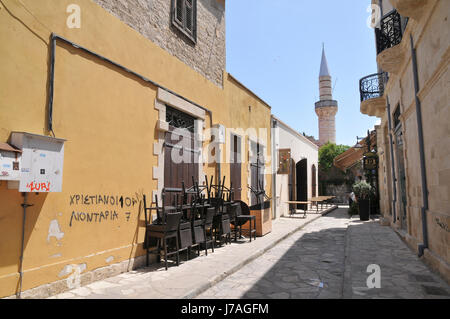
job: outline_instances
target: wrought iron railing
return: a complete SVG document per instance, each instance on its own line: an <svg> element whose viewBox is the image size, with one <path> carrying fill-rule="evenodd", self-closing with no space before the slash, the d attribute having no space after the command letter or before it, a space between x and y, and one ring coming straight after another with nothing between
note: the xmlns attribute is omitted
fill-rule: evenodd
<svg viewBox="0 0 450 319"><path fill-rule="evenodd" d="M384 89L386 84L388 80L388 76L386 72L380 73L372 74L361 79L360 82L360 92L361 102L371 99L376 98L382 97L384 93Z"/></svg>
<svg viewBox="0 0 450 319"><path fill-rule="evenodd" d="M375 28L377 50L377 54L379 54L385 50L400 44L403 36L403 30L404 26L401 15L395 10L382 17L380 24L380 28Z"/></svg>

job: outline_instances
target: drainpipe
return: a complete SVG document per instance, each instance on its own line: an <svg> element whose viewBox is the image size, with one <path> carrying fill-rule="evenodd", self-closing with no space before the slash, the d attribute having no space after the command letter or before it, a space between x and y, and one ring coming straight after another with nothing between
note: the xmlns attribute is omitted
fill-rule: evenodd
<svg viewBox="0 0 450 319"><path fill-rule="evenodd" d="M56 46L58 40L70 45L77 49L108 63L148 83L164 90L203 110L209 114L210 128L211 130L213 126L213 115L212 111L186 98L146 77L127 68L99 54L84 47L69 40L52 32L50 42L49 75L48 100L48 107L47 122L48 129L53 135L55 138L55 134L53 130L53 108L55 73ZM220 169L220 163L218 169L220 175L221 167Z"/></svg>
<svg viewBox="0 0 450 319"><path fill-rule="evenodd" d="M391 165L392 175L393 197L392 203L393 211L393 218L394 224L396 221L396 203L397 199L396 184L395 166L394 159L394 153L392 131L392 127L391 110L390 106L389 97L388 96L386 97L387 101L387 107L388 121L389 137L390 149Z"/></svg>
<svg viewBox="0 0 450 319"><path fill-rule="evenodd" d="M273 153L272 160L272 194L273 204L272 202L273 210L273 219L275 219L276 218L277 208L276 185L276 179L277 175L276 168L277 163L276 159L277 157L275 135L275 130L277 126L277 121L273 119L272 120L272 130L271 134L272 144L272 155Z"/></svg>
<svg viewBox="0 0 450 319"><path fill-rule="evenodd" d="M19 299L21 298L22 287L23 271L23 267L24 247L25 235L26 215L26 211L27 207L33 206L31 203L31 205L27 203L27 194L25 191L23 194L24 200L22 204L21 205L23 208L23 213L22 234L21 253L20 257L19 276L19 286L18 291L15 296Z"/></svg>
<svg viewBox="0 0 450 319"><path fill-rule="evenodd" d="M425 159L423 131L422 121L421 104L420 100L418 96L419 88L419 84L417 64L417 60L416 51L414 47L414 43L412 35L410 35L411 51L413 71L415 93L416 115L418 131L419 153L420 159L420 163L422 190L422 195L423 205L421 209L422 225L423 239L423 243L418 245L419 257L423 256L425 248L428 248L428 242L427 219L426 212L429 208L428 197L428 192Z"/></svg>

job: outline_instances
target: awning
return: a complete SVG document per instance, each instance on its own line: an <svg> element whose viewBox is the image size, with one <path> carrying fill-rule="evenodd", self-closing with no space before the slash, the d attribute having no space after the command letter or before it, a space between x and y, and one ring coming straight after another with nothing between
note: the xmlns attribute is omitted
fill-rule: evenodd
<svg viewBox="0 0 450 319"><path fill-rule="evenodd" d="M357 145L349 149L335 158L333 162L334 166L338 168L343 171L345 171L363 159L364 153L368 152L367 151L367 147L366 138L357 143ZM371 146L375 146L377 142L376 131L371 132L370 141Z"/></svg>

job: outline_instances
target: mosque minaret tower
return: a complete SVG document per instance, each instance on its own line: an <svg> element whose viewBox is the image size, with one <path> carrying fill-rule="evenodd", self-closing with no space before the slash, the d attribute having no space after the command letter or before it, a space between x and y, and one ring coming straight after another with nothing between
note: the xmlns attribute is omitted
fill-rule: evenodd
<svg viewBox="0 0 450 319"><path fill-rule="evenodd" d="M329 142L336 143L336 139L335 116L338 110L338 105L337 101L333 100L332 93L332 78L330 74L324 48L323 46L319 80L320 100L315 103L315 111L318 116L319 122L319 146L323 145Z"/></svg>

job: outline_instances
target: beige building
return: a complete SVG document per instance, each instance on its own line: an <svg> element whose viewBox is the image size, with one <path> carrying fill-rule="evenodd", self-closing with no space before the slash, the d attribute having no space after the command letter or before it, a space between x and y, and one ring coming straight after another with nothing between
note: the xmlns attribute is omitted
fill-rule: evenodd
<svg viewBox="0 0 450 319"><path fill-rule="evenodd" d="M206 175L216 183L225 176L227 188L233 183L236 197L251 205L253 200L247 187L261 185L267 194L271 194L271 143L271 107L227 72L225 65L225 0L57 0L0 0L0 180L0 297L43 298L140 267L146 264L144 195L148 204L157 197L160 204L162 189L192 185L195 180L203 184ZM265 156L254 156L255 149Z"/></svg>
<svg viewBox="0 0 450 319"><path fill-rule="evenodd" d="M380 204L385 223L391 225L413 250L448 281L450 281L450 129L449 85L450 77L448 70L450 55L450 28L448 17L450 10L450 0L372 0L374 13L380 13L380 19L371 20L376 24L375 30L378 72L360 79L361 103L361 113L381 118L381 124L376 127L379 163Z"/></svg>

